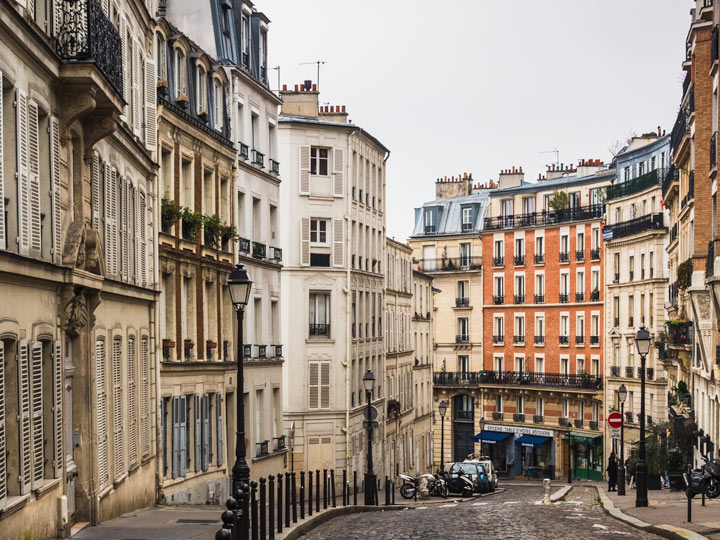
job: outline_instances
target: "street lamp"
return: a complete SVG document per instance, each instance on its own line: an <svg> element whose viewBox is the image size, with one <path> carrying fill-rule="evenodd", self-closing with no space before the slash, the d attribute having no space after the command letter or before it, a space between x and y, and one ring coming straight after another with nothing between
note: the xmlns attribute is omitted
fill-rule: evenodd
<svg viewBox="0 0 720 540"><path fill-rule="evenodd" d="M646 357L650 348L650 333L643 325L638 331L635 338L635 342L638 353L641 357L641 409L639 450L638 461L636 469L637 486L636 493L636 507L648 507L647 488L647 476L648 470L646 461L645 428L646 417L645 406Z"/></svg>
<svg viewBox="0 0 720 540"><path fill-rule="evenodd" d="M441 445L440 468L440 472L442 473L444 466L444 419L448 406L447 401L443 400L438 406L441 418Z"/></svg>
<svg viewBox="0 0 720 540"><path fill-rule="evenodd" d="M618 390L618 398L621 409L620 458L618 465L618 496L622 496L626 495L625 488L625 478L624 455L624 405L627 395L627 389L623 383Z"/></svg>
<svg viewBox="0 0 720 540"><path fill-rule="evenodd" d="M243 389L244 385L243 376L243 322L244 310L248 302L252 285L252 281L242 264L238 264L232 272L227 282L232 303L236 311L237 317L237 381L236 404L236 460L232 470L233 496L237 498L242 485L248 483L250 479L250 470L246 460Z"/></svg>
<svg viewBox="0 0 720 540"><path fill-rule="evenodd" d="M371 370L368 369L363 377L363 386L366 392L367 410L366 420L367 432L367 470L365 474L365 505L373 505L375 502L375 476L373 471L372 448L372 418L371 414L372 408L371 402L372 398L372 392L375 381L375 377Z"/></svg>
<svg viewBox="0 0 720 540"><path fill-rule="evenodd" d="M485 419L481 418L479 421L480 435L480 456L481 460L484 454L483 444L484 434L484 430L486 423Z"/></svg>

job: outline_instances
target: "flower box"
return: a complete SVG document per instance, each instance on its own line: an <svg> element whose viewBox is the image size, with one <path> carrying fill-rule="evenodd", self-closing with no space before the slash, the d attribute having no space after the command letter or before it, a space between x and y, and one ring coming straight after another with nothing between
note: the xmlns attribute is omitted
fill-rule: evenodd
<svg viewBox="0 0 720 540"><path fill-rule="evenodd" d="M193 349L194 347L194 342L191 340L187 339L185 340L184 341L184 349Z"/></svg>
<svg viewBox="0 0 720 540"><path fill-rule="evenodd" d="M217 348L217 342L211 341L212 340L207 340L206 343L206 348L210 349L214 349Z"/></svg>
<svg viewBox="0 0 720 540"><path fill-rule="evenodd" d="M176 344L175 341L167 339L163 339L162 344L163 348L175 348Z"/></svg>

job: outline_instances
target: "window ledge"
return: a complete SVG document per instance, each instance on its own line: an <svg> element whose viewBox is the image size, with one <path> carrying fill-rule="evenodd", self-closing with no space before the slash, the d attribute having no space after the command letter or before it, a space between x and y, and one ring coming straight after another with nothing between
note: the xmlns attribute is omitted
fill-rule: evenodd
<svg viewBox="0 0 720 540"><path fill-rule="evenodd" d="M56 478L58 479L46 480L44 484L34 489L33 488L33 493L37 499L39 499L56 488L60 484L61 478Z"/></svg>
<svg viewBox="0 0 720 540"><path fill-rule="evenodd" d="M30 494L26 494L26 495L14 497L9 497L4 508L0 509L0 521L11 515L22 509L27 503L30 498Z"/></svg>
<svg viewBox="0 0 720 540"><path fill-rule="evenodd" d="M331 338L324 338L314 337L312 338L306 338L306 343L315 343L330 344L334 344L335 340Z"/></svg>
<svg viewBox="0 0 720 540"><path fill-rule="evenodd" d="M113 488L117 489L125 480L128 476L128 472L126 472L116 479L113 480Z"/></svg>

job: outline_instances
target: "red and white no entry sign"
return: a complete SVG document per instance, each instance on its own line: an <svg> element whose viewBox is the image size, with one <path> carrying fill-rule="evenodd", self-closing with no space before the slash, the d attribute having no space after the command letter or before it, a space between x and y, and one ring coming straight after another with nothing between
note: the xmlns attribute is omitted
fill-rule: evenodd
<svg viewBox="0 0 720 540"><path fill-rule="evenodd" d="M608 423L611 428L620 428L621 426L622 421L622 417L620 412L614 411L615 412L611 412L608 416Z"/></svg>

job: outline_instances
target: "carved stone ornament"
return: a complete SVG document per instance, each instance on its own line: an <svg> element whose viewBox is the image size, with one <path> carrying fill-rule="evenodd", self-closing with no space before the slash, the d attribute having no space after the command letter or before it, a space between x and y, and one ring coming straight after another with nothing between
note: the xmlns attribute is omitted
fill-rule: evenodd
<svg viewBox="0 0 720 540"><path fill-rule="evenodd" d="M702 319L709 319L711 315L711 300L709 294L703 293L697 296L697 304L700 315Z"/></svg>
<svg viewBox="0 0 720 540"><path fill-rule="evenodd" d="M104 275L104 257L102 251L102 246L98 232L93 229L86 228L82 222L72 222L67 231L63 249L63 265L85 270L97 275Z"/></svg>
<svg viewBox="0 0 720 540"><path fill-rule="evenodd" d="M94 313L101 300L100 292L80 286L75 287L68 285L61 290L61 303L64 307L62 313L62 325L69 334L73 336L78 336L84 328L94 325L95 321Z"/></svg>

